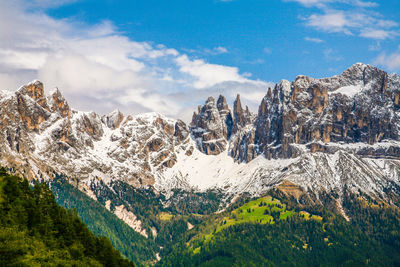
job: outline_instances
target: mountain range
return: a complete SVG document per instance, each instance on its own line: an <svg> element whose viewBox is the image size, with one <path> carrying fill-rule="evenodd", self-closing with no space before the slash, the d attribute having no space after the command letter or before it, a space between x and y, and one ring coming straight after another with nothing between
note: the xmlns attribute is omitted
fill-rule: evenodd
<svg viewBox="0 0 400 267"><path fill-rule="evenodd" d="M261 196L273 188L277 188L286 195L294 198L301 203L316 203L325 205L348 218L343 207L343 196L346 189L356 194L361 193L387 203L399 201L400 192L400 75L389 74L371 65L356 63L339 75L329 78L316 79L305 76L297 76L294 82L283 80L272 88L267 88L256 114L243 106L239 94L230 109L224 96L210 97L193 114L192 121L188 124L180 120L169 118L157 113L126 115L117 110L104 116L91 112L73 110L57 88L45 96L44 85L39 81L33 81L15 91L0 91L0 163L10 171L32 180L50 181L60 174L80 190L112 212L144 237L157 235L156 229L143 227L141 220L128 202L120 200L126 198L126 186L117 186L121 184L152 191L165 197L164 206L174 204L174 191L199 192L215 191L222 195L218 210L222 210L240 195Z"/></svg>

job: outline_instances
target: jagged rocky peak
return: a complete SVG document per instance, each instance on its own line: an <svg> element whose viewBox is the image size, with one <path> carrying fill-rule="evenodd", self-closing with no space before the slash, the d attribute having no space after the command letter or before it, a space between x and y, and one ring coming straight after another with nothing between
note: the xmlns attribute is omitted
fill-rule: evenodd
<svg viewBox="0 0 400 267"><path fill-rule="evenodd" d="M231 136L233 127L233 119L231 111L228 106L226 99L224 96L220 95L217 101L217 107L219 111L222 121L224 121L226 126L225 128L224 126L224 135L227 140L229 140Z"/></svg>
<svg viewBox="0 0 400 267"><path fill-rule="evenodd" d="M231 139L233 135L238 133L242 128L253 123L254 117L247 106L243 109L239 94L234 103L233 112L230 110L225 97L220 94L216 105L213 97L208 98L204 105L199 106L197 112L194 112L190 128L192 135L196 141L199 149L204 153L216 155L225 150L227 144Z"/></svg>
<svg viewBox="0 0 400 267"><path fill-rule="evenodd" d="M22 86L19 90L20 93L25 94L32 98L33 100L37 100L44 97L44 88L43 83L37 80L34 80L26 85Z"/></svg>
<svg viewBox="0 0 400 267"><path fill-rule="evenodd" d="M239 95L231 110L224 96L219 96L217 100L211 97L195 111L189 128L180 120L169 119L157 113L150 113L132 116L116 111L101 117L93 112L83 112L72 110L57 88L45 98L42 83L35 81L12 93L0 92L0 159L7 167L18 168L24 176L30 179L42 177L52 179L54 171L79 179L80 184L93 182L93 188L102 180L107 184L115 180L122 180L134 186L153 186L159 190L171 190L176 187L187 188L198 186L203 189L218 187L233 194L248 192L259 194L285 180L309 189L313 193L325 188L328 193L346 184L367 191L370 187L378 193L390 188L392 180L398 185L398 176L400 152L400 77L394 74L388 75L383 71L369 65L355 64L341 74L330 78L316 79L299 75L293 83L285 80L266 90L256 115L252 115L247 107L243 107ZM204 167L209 168L207 175L213 182L203 184ZM237 161L253 162L249 164L238 164L226 159L229 155ZM288 160L268 161L264 158L292 158ZM215 155L225 152L229 152L215 158L203 154ZM204 154L196 150L196 145Z"/></svg>
<svg viewBox="0 0 400 267"><path fill-rule="evenodd" d="M294 88L298 91L302 91L307 90L310 86L315 85L321 87L325 87L329 93L330 92L335 91L343 87L348 86L364 86L368 84L373 84L376 88L377 84L382 91L382 84L385 88L389 77L385 71L381 70L374 66L361 63L356 63L344 71L340 75L336 75L332 77L315 79L307 76L301 75L297 76L295 81L292 84Z"/></svg>
<svg viewBox="0 0 400 267"><path fill-rule="evenodd" d="M371 82L382 82L384 83L388 76L386 72L382 70L381 70L374 66L361 63L356 63L342 73L340 76L343 80L347 81L351 81L356 84L362 82L363 86Z"/></svg>
<svg viewBox="0 0 400 267"><path fill-rule="evenodd" d="M20 88L15 92L14 97L17 103L16 109L19 114L19 119L23 121L25 126L27 127L29 131L39 131L39 127L42 122L47 120L51 116L50 110L48 106L46 98L44 96L44 89L43 84L39 81L35 80L25 85ZM9 106L9 110L5 109L4 112L9 112L16 107Z"/></svg>
<svg viewBox="0 0 400 267"><path fill-rule="evenodd" d="M361 142L371 145L384 141L393 140L400 141L400 116L398 112L400 95L400 83L396 80L395 75L390 75L374 66L357 63L346 70L340 75L329 78L315 79L305 76L297 76L295 81L291 83L284 80L275 86L273 90L269 88L259 107L258 115L254 124L255 128L254 142L252 142L252 130L242 136L242 140L236 142L244 147L240 148L243 153L231 153L236 159L247 161L262 153L268 158L288 158L295 157L307 150L314 152L321 151L325 152L333 150L327 148L327 143L356 143ZM258 147L255 155L252 147ZM392 149L391 155L398 150ZM374 149L368 149L368 154Z"/></svg>
<svg viewBox="0 0 400 267"><path fill-rule="evenodd" d="M234 133L238 131L238 129L250 123L251 123L251 114L247 106L246 105L246 109L243 109L242 106L239 93L237 96L235 100L233 105L234 129L233 131Z"/></svg>
<svg viewBox="0 0 400 267"><path fill-rule="evenodd" d="M170 168L176 163L177 159L176 149L189 155L193 152L193 147L189 142L189 131L185 123L179 120L170 119L156 113L149 113L126 117L118 110L102 117L94 112L83 112L71 109L59 90L55 89L45 97L43 87L40 82L35 81L12 93L5 92L0 94L0 158L7 166L14 167L19 166L22 175L30 179L43 178L51 178L53 171L83 180L95 177L101 177L106 180L115 179L123 179L135 186L148 185L154 184L155 178L163 169Z"/></svg>
<svg viewBox="0 0 400 267"><path fill-rule="evenodd" d="M76 122L76 126L78 131L84 133L85 133L95 140L100 140L104 133L103 127L101 119L98 114L92 111L93 112L82 113L81 116L77 117Z"/></svg>
<svg viewBox="0 0 400 267"><path fill-rule="evenodd" d="M217 102L217 107L220 112L228 112L230 111L225 97L223 95L219 95Z"/></svg>
<svg viewBox="0 0 400 267"><path fill-rule="evenodd" d="M51 111L55 111L59 113L63 118L67 117L70 118L71 116L71 110L66 100L58 88L55 88L49 95L47 98L47 102L51 110Z"/></svg>
<svg viewBox="0 0 400 267"><path fill-rule="evenodd" d="M107 115L103 116L102 119L103 123L108 127L112 129L115 129L119 127L124 118L124 116L118 109L113 111Z"/></svg>
<svg viewBox="0 0 400 267"><path fill-rule="evenodd" d="M189 135L189 129L188 129L186 124L181 120L177 120L177 121L175 124L175 129L174 136L177 137L178 141L178 142L182 142L182 141L186 140Z"/></svg>
<svg viewBox="0 0 400 267"><path fill-rule="evenodd" d="M190 128L192 134L196 141L198 148L204 153L211 155L215 155L219 154L225 150L227 142L227 132L228 134L227 126L225 122L226 117L222 116L215 103L215 99L213 97L209 97L203 106L201 104L198 108L198 113L194 112ZM221 109L222 113L225 113L223 109Z"/></svg>

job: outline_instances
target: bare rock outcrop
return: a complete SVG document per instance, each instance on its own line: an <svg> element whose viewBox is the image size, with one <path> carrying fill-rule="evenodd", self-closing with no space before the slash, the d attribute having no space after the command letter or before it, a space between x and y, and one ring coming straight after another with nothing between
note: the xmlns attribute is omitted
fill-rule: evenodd
<svg viewBox="0 0 400 267"><path fill-rule="evenodd" d="M372 145L385 140L399 140L399 129L400 115L397 111L399 102L399 79L397 75L389 75L385 72L369 65L357 63L339 75L331 78L315 79L304 76L298 76L294 82L283 81L275 86L273 90L269 89L266 95L261 102L257 118L254 123L255 130L251 129L247 134L242 134L242 140L236 142L243 147L239 149L234 147L232 155L239 161L248 161L262 153L268 158L288 158L297 157L301 152L299 145L307 145L311 152L324 151L323 144L340 142L349 143L364 143ZM254 142L252 136L251 131L255 131ZM247 156L245 151L249 151Z"/></svg>

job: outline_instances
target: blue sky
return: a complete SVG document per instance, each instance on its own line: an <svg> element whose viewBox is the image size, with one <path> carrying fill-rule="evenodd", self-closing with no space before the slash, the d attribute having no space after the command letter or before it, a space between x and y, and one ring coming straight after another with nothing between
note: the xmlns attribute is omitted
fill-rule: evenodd
<svg viewBox="0 0 400 267"><path fill-rule="evenodd" d="M9 27L0 27L0 82L8 90L33 78L40 78L50 87L58 86L74 107L106 113L118 107L123 111L133 113L151 111L159 111L170 116L187 118L196 105L202 102L208 94L225 93L230 101L238 91L244 97L244 101L255 111L268 86L283 79L293 80L299 73L317 78L339 74L354 63L361 62L377 65L390 72L398 72L400 68L400 18L400 1L322 0L169 0L123 1L103 0L43 0L29 1L17 0L14 4L0 3L0 23Z"/></svg>
<svg viewBox="0 0 400 267"><path fill-rule="evenodd" d="M384 37L378 35L367 38L360 36L362 30L381 30L397 32L400 27L374 27L365 21L359 26L342 26L352 33L346 33L344 29L323 28L323 21L320 28L308 25L307 17L324 15L328 9L334 14L349 12L348 17L363 15L362 20L384 20L396 23L400 12L400 1L382 1L378 4L363 5L356 1L332 1L321 8L316 5L327 1L242 0L222 1L212 0L190 1L186 0L172 1L149 0L143 1L107 1L85 0L48 11L49 15L59 18L74 18L92 25L105 20L112 21L119 30L134 40L161 44L186 52L194 57L204 58L213 63L240 67L241 71L250 73L256 78L271 81L278 81L283 78L294 79L296 75L303 74L319 77L337 74L355 62L374 63L374 59L383 51L396 51L400 43L394 33ZM221 46L228 52L222 51L212 50ZM356 22L348 21L349 25Z"/></svg>

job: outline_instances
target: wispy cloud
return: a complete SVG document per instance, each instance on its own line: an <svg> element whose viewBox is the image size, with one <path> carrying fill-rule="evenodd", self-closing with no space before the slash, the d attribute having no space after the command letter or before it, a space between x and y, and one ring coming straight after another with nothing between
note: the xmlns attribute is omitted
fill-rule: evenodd
<svg viewBox="0 0 400 267"><path fill-rule="evenodd" d="M318 38L306 37L303 39L309 42L319 43L323 43L325 41L323 40Z"/></svg>
<svg viewBox="0 0 400 267"><path fill-rule="evenodd" d="M226 47L220 46L216 46L218 47L208 48L202 48L200 47L196 48L184 49L182 50L188 53L191 54L198 56L205 56L210 55L214 56L224 54L229 53L229 51Z"/></svg>
<svg viewBox="0 0 400 267"><path fill-rule="evenodd" d="M310 26L322 31L331 32L342 32L346 34L351 35L352 34L349 28L353 25L345 16L344 12L340 11L330 11L329 13L319 14L313 14L306 19L306 25Z"/></svg>
<svg viewBox="0 0 400 267"><path fill-rule="evenodd" d="M382 15L375 11L371 11L370 8L378 6L376 2L353 0L283 0L285 1L296 2L306 7L316 7L317 9L310 15L301 17L307 26L323 32L334 33L342 33L346 35L352 35L370 39L381 40L392 38L399 33L397 21L382 19Z"/></svg>
<svg viewBox="0 0 400 267"><path fill-rule="evenodd" d="M377 43L369 46L368 49L370 51L377 51L381 50L381 43L378 41Z"/></svg>
<svg viewBox="0 0 400 267"><path fill-rule="evenodd" d="M321 31L330 32L343 33L347 35L358 35L365 38L384 40L397 35L396 31L391 29L399 25L396 22L388 20L384 20L374 17L374 14L348 12L335 10L327 10L320 14L313 14L305 19L307 26L313 27Z"/></svg>
<svg viewBox="0 0 400 267"><path fill-rule="evenodd" d="M213 47L215 48L209 49L207 48L203 50L206 54L216 55L228 53L228 49L224 47L220 46L216 47Z"/></svg>
<svg viewBox="0 0 400 267"><path fill-rule="evenodd" d="M392 71L396 71L400 70L400 45L399 48L396 52L389 54L384 53L386 52L381 53L374 61L373 63L387 68Z"/></svg>
<svg viewBox="0 0 400 267"><path fill-rule="evenodd" d="M378 3L370 1L352 0L283 0L286 2L297 2L307 7L311 7L315 6L320 8L324 7L328 4L338 3L341 4L353 5L354 6L367 8L370 7L374 7L378 6Z"/></svg>
<svg viewBox="0 0 400 267"><path fill-rule="evenodd" d="M263 50L265 54L272 54L272 50L269 48L267 47L266 46Z"/></svg>
<svg viewBox="0 0 400 267"><path fill-rule="evenodd" d="M340 55L334 50L330 48L328 48L323 51L324 57L327 61L339 61L343 60L343 57Z"/></svg>
<svg viewBox="0 0 400 267"><path fill-rule="evenodd" d="M367 38L378 40L384 40L390 38L392 38L398 35L398 32L394 31L390 31L386 30L378 29L364 28L366 29L362 29L360 33L360 36Z"/></svg>

